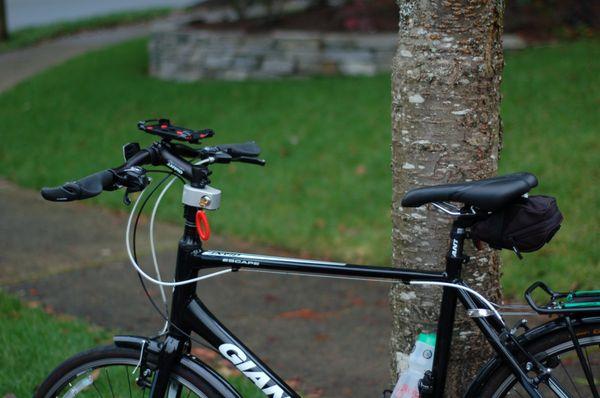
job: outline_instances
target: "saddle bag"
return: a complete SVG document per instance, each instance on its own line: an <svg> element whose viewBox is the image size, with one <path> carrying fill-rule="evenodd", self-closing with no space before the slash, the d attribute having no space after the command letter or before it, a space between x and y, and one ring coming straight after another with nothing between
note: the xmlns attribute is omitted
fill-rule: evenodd
<svg viewBox="0 0 600 398"><path fill-rule="evenodd" d="M499 211L495 212L489 217L474 224L471 228L471 237L476 240L484 241L496 249L512 249L520 258L520 252L530 252L537 251L550 241L560 228L563 217L557 205L555 198L547 196L539 195L521 199Z"/></svg>

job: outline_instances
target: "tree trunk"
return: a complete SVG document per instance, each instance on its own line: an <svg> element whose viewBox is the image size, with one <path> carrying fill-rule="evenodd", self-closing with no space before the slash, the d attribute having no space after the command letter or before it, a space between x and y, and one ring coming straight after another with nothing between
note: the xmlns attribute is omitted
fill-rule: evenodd
<svg viewBox="0 0 600 398"><path fill-rule="evenodd" d="M409 189L421 186L489 177L496 174L501 140L501 121L499 115L501 74L503 67L502 37L503 2L499 0L452 1L448 0L397 0L400 9L399 44L392 68L392 141L393 193L392 218L393 261L395 266L428 270L443 270L449 240L450 218L427 208L402 208L400 204L403 194ZM393 318L391 345L392 353L392 373L394 380L405 365L418 333L425 329L431 330L437 321L441 289L434 287L407 287L398 285L391 288L390 297ZM475 372L491 352L475 327L466 316L460 304L458 308L445 396L450 397L461 396ZM466 248L472 259L463 269L463 275L470 285L494 301L501 300L499 256L487 248L477 253L470 244Z"/></svg>
<svg viewBox="0 0 600 398"><path fill-rule="evenodd" d="M7 21L5 4L5 0L0 0L0 41L4 41L8 40L8 32Z"/></svg>

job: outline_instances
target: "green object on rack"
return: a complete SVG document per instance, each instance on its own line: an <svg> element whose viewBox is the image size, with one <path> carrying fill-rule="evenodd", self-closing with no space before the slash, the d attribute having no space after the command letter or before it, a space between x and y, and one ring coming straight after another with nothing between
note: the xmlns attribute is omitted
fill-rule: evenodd
<svg viewBox="0 0 600 398"><path fill-rule="evenodd" d="M572 308L591 307L596 307L596 306L600 307L600 301L596 302L586 302L568 303L564 303L559 307L566 308Z"/></svg>
<svg viewBox="0 0 600 398"><path fill-rule="evenodd" d="M579 308L596 307L600 307L600 290L581 290L571 292L566 296L564 301L558 305L562 308ZM590 298L595 301L582 301L586 298Z"/></svg>
<svg viewBox="0 0 600 398"><path fill-rule="evenodd" d="M579 290L581 291L576 291L572 293L574 297L578 297L595 296L600 296L600 290Z"/></svg>

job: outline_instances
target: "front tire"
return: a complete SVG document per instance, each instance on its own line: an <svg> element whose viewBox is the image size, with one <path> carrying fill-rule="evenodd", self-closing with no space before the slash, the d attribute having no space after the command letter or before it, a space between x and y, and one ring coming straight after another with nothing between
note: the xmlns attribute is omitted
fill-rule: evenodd
<svg viewBox="0 0 600 398"><path fill-rule="evenodd" d="M140 368L136 369L140 356L140 350L110 346L97 348L78 354L59 365L37 389L34 398L53 398L122 397L144 397L150 392L148 387L138 385L136 380L139 376ZM171 385L173 389L181 388L181 392L175 395L182 397L218 398L223 397L200 376L178 364L173 371Z"/></svg>
<svg viewBox="0 0 600 398"><path fill-rule="evenodd" d="M592 391L588 383L576 353L574 344L567 330L563 329L534 341L526 347L529 352L544 365L552 369L552 374L571 397L593 397ZM475 396L492 398L511 397L524 397L529 396L518 382L508 367L503 365L494 371ZM596 387L600 389L600 323L578 325L575 329L575 333L590 366ZM557 397L547 384L540 384L539 390L544 397ZM524 364L526 358L519 358L520 363Z"/></svg>

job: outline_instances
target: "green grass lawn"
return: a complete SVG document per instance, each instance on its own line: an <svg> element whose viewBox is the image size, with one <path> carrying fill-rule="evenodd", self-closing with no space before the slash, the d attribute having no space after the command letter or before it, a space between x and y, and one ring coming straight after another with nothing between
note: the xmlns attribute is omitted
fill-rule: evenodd
<svg viewBox="0 0 600 398"><path fill-rule="evenodd" d="M16 49L32 45L45 40L76 33L86 30L105 28L131 23L147 21L167 14L171 10L168 8L157 8L147 10L119 12L106 15L82 19L74 21L60 22L47 25L26 28L20 29L10 33L9 41L4 42L0 42L0 52Z"/></svg>
<svg viewBox="0 0 600 398"><path fill-rule="evenodd" d="M518 261L512 253L505 252L504 287L509 294L520 294L533 280L544 279L563 289L600 287L600 160L600 41L590 41L551 47L527 50L507 56L503 89L502 115L504 123L504 146L500 161L501 172L520 170L531 171L539 177L540 184L535 193L556 196L565 218L562 228L550 245L536 253L525 255L525 261Z"/></svg>
<svg viewBox="0 0 600 398"><path fill-rule="evenodd" d="M0 357L2 361L2 370L0 374L0 397L7 397L11 394L18 398L31 397L36 388L54 368L69 357L81 351L112 342L112 335L107 331L70 317L52 315L37 306L35 302L25 304L0 290ZM264 396L252 383L236 373L229 371L228 380L245 397L260 397Z"/></svg>
<svg viewBox="0 0 600 398"><path fill-rule="evenodd" d="M264 168L240 164L214 167L213 184L223 190L222 209L211 217L213 231L255 242L267 243L320 257L359 262L389 263L390 251L390 200L391 196L389 75L366 78L335 77L271 81L171 83L147 77L145 41L139 40L82 56L37 76L0 96L3 144L0 148L0 164L3 175L25 186L37 189L45 185L56 185L121 163L120 145L133 140L147 145L152 139L135 129L137 119L165 116L184 126L214 128L218 134L209 143L225 143L255 139L262 147L268 165ZM542 186L534 192L556 195L566 218L563 228L550 246L520 262L511 255L506 256L504 286L512 296L536 278L544 278L559 288L592 287L600 276L598 240L598 125L600 44L595 40L527 50L507 55L503 89L504 149L501 160L501 172L528 170L538 174ZM179 191L174 189L170 205L163 206L161 217L180 221ZM122 193L106 193L91 201L122 209Z"/></svg>
<svg viewBox="0 0 600 398"><path fill-rule="evenodd" d="M38 308L29 308L19 301L0 291L0 358L2 358L2 370L0 374L0 397L10 393L19 398L32 396L35 388L48 374L52 368L56 366L70 356L85 349L110 342L111 336L105 331L91 327L83 322L63 316L59 317L51 316Z"/></svg>

